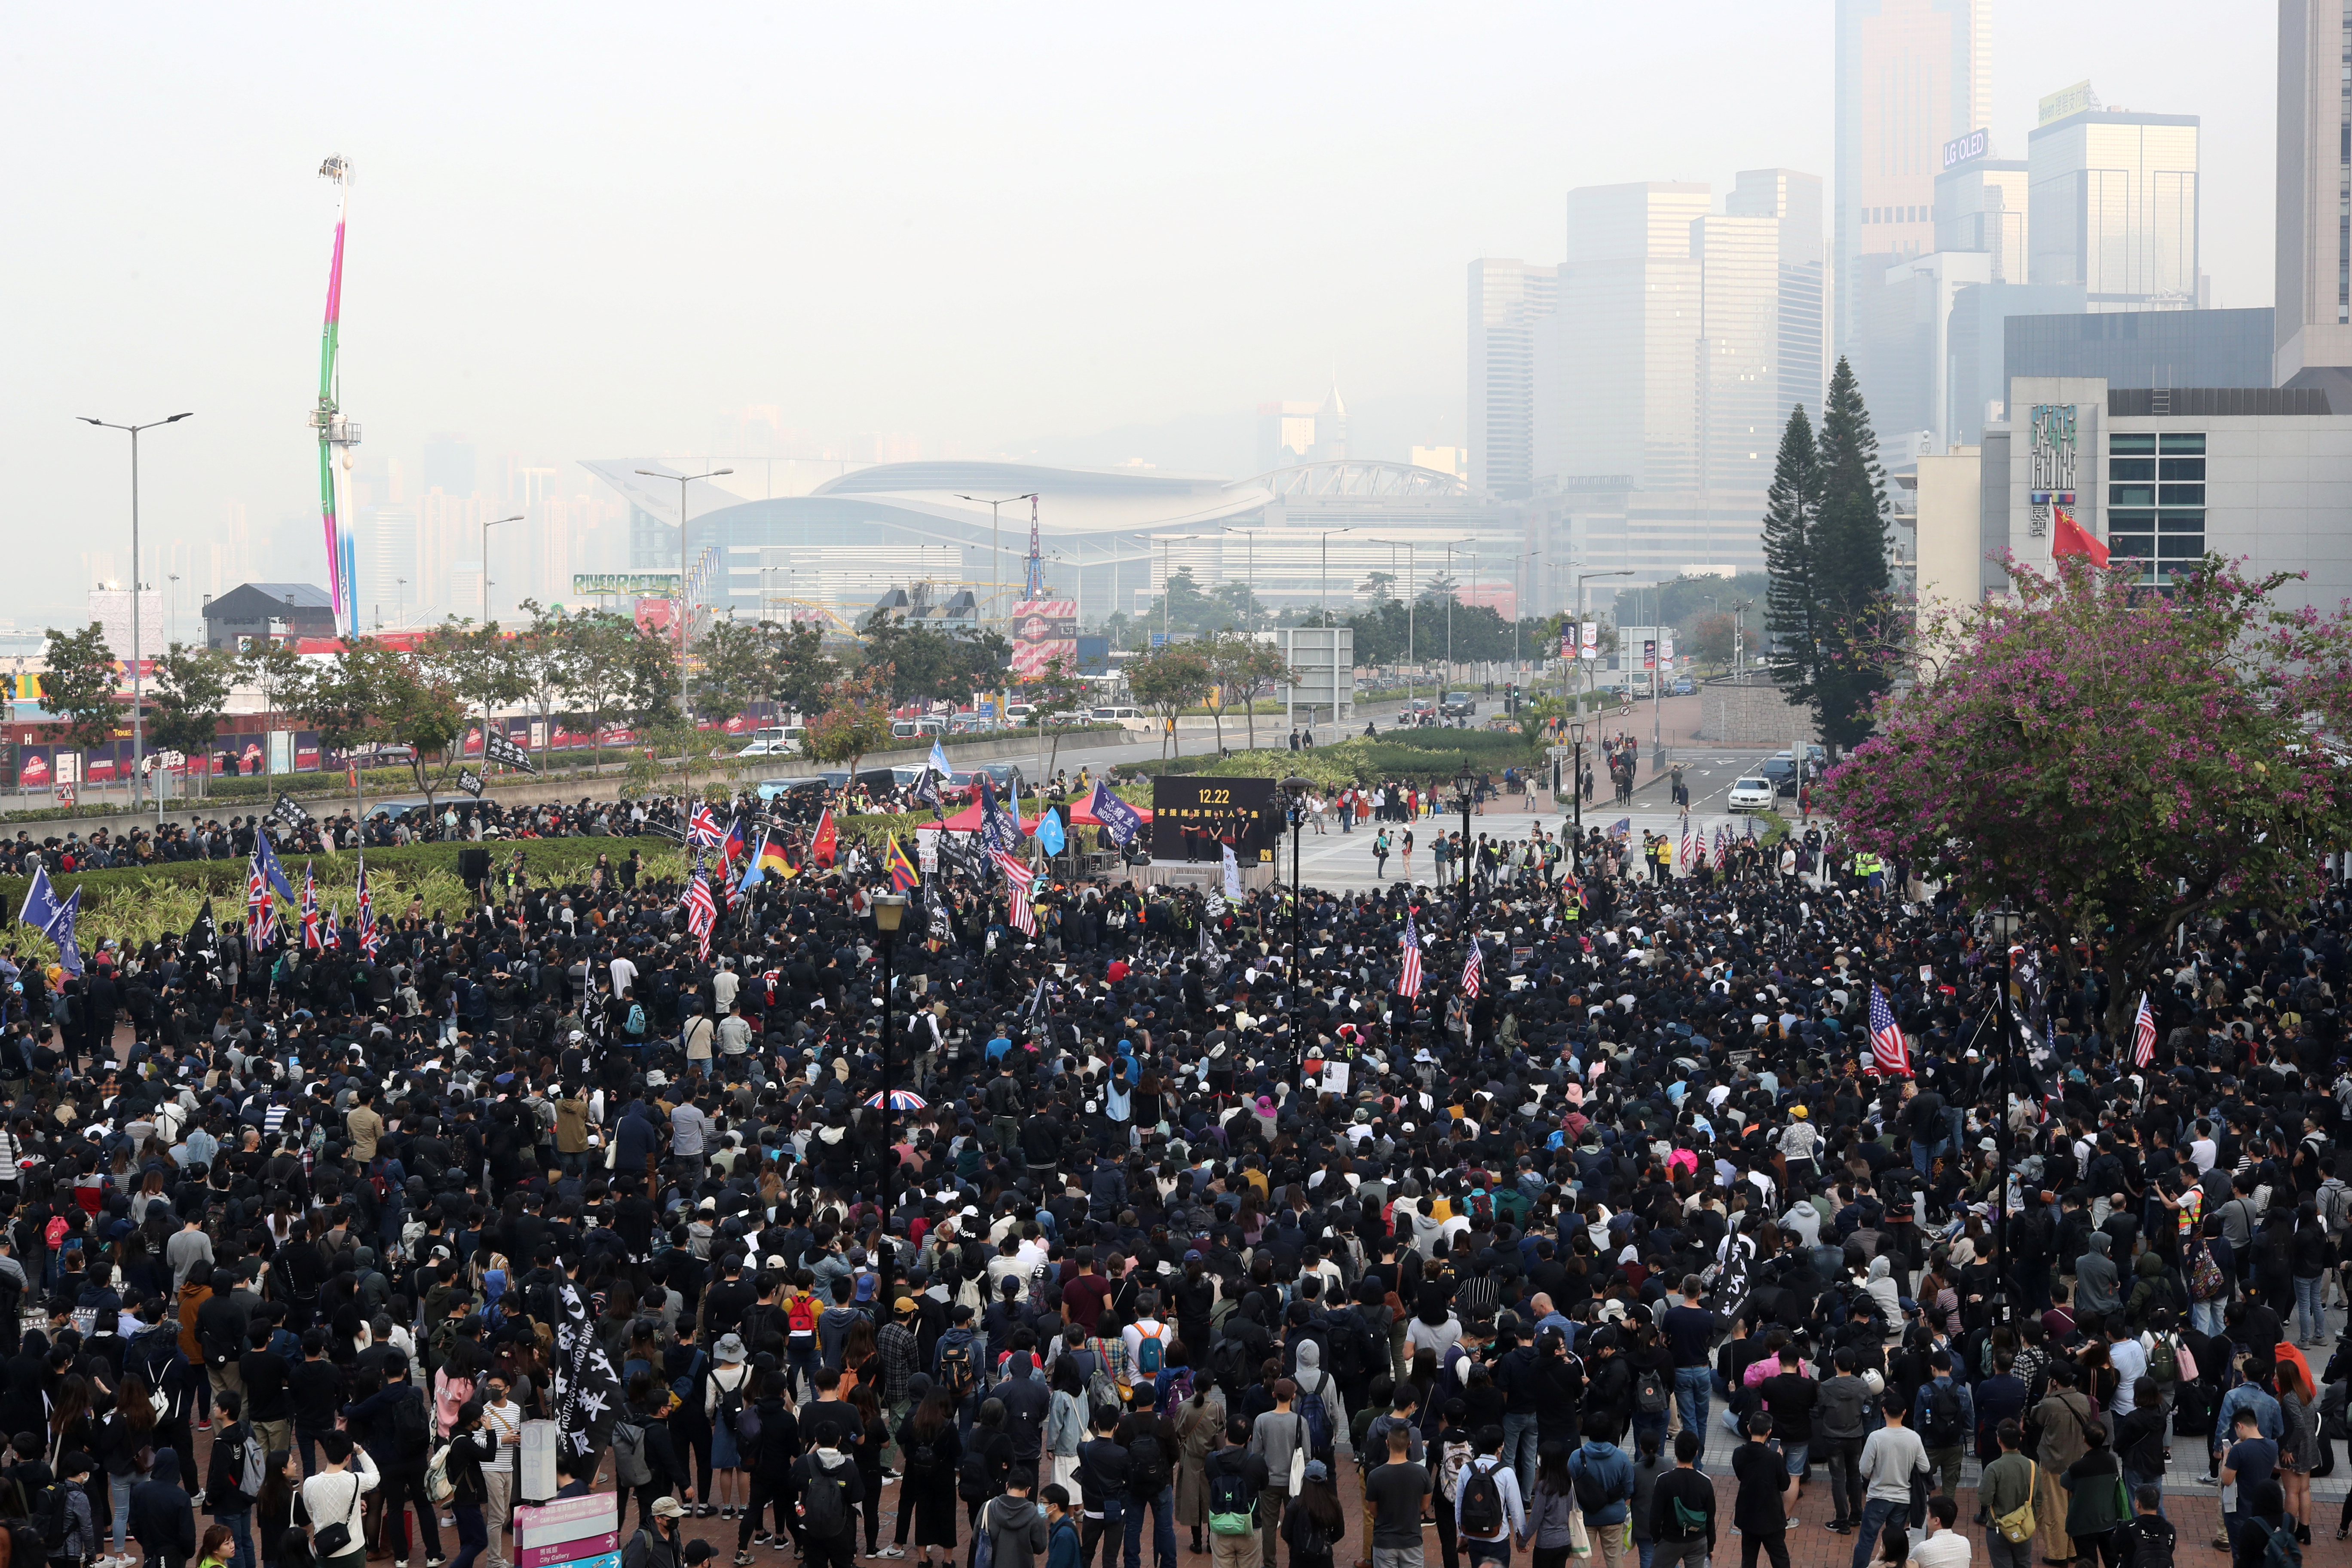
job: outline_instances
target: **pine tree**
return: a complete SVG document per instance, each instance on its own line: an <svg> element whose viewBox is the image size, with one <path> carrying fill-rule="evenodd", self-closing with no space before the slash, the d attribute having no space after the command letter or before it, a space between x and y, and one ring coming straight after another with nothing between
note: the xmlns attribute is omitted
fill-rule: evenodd
<svg viewBox="0 0 2352 1568"><path fill-rule="evenodd" d="M1811 703L1815 678L1816 610L1812 534L1820 499L1820 470L1814 434L1802 404L1794 405L1781 439L1763 522L1763 546L1768 579L1765 622L1770 643L1773 676L1793 702Z"/></svg>
<svg viewBox="0 0 2352 1568"><path fill-rule="evenodd" d="M1838 750L1856 744L1872 731L1866 709L1885 685L1884 674L1864 630L1863 618L1880 603L1889 587L1884 474L1877 460L1877 443L1849 363L1840 357L1825 401L1818 444L1819 504L1811 536L1812 588L1819 650L1810 693L1823 742Z"/></svg>

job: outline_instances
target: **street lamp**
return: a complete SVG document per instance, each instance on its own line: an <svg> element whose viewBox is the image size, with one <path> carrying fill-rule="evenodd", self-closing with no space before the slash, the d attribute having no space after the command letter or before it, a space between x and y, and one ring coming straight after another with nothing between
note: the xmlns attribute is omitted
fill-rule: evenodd
<svg viewBox="0 0 2352 1568"><path fill-rule="evenodd" d="M482 574L481 603L482 623L486 629L490 623L488 588L490 584L488 560L488 531L493 527L525 520L523 513L494 520L485 520L482 524L482 550L481 569ZM486 709L486 722L488 716Z"/></svg>
<svg viewBox="0 0 2352 1568"><path fill-rule="evenodd" d="M1303 951L1302 926L1302 899L1300 889L1300 836L1307 795L1314 789L1313 782L1302 775L1294 774L1280 781L1280 786L1288 797L1288 814L1293 843L1293 873L1291 886L1293 910L1293 965L1297 964Z"/></svg>
<svg viewBox="0 0 2352 1568"><path fill-rule="evenodd" d="M1573 771L1570 783L1573 816L1571 867L1574 873L1580 880L1581 871L1580 857L1582 845L1581 824L1581 802L1582 782L1581 752L1587 727L1585 721L1577 719L1569 725L1573 750Z"/></svg>
<svg viewBox="0 0 2352 1568"><path fill-rule="evenodd" d="M1353 531L1349 527L1321 531L1318 542L1321 553L1321 571L1318 584L1318 616L1326 638L1326 654L1335 727L1339 724L1338 709L1339 679L1336 635L1332 630L1328 606L1328 542L1329 536ZM1307 729L1311 737L1316 705L1310 703Z"/></svg>
<svg viewBox="0 0 2352 1568"><path fill-rule="evenodd" d="M1003 597L1003 582L999 525L999 510L1002 505L1023 500L1037 500L1040 492L1027 492L1015 496L993 499L959 493L956 498L990 506L992 514L992 605L995 605Z"/></svg>
<svg viewBox="0 0 2352 1568"><path fill-rule="evenodd" d="M891 1310L891 1289L895 1251L889 1234L894 1207L896 1158L889 1132L896 1108L892 1100L892 1046L891 1001L895 946L908 900L901 893L875 894L871 901L882 962L883 1000L881 1054L881 1110L884 1134L881 1202L879 1282L877 1300L886 1312Z"/></svg>
<svg viewBox="0 0 2352 1568"><path fill-rule="evenodd" d="M2011 942L2025 918L2005 900L1986 914L1988 926L2001 946L2002 960L1997 984L1997 1005L2001 1033L1997 1061L1995 1091L1990 1097L1996 1119L1993 1134L1996 1149L1995 1246L2000 1262L1994 1279L2001 1318L2007 1319L2009 1307L2008 1273L2014 1266L2007 1246L2007 1219L2009 1208L2009 1128L2008 1101L2011 1047L2016 1032L2009 994L2014 963Z"/></svg>
<svg viewBox="0 0 2352 1568"><path fill-rule="evenodd" d="M691 714L687 688L688 629L690 620L690 610L687 557L688 486L693 481L732 474L732 468L721 468L698 475L674 475L649 469L635 470L641 476L675 480L679 484L680 575L677 601L680 697L679 700L681 722L691 728ZM485 543L484 573L487 581L487 547Z"/></svg>
<svg viewBox="0 0 2352 1568"><path fill-rule="evenodd" d="M1609 570L1575 574L1576 617L1580 632L1585 618L1585 584L1593 578L1632 575L1634 569L1612 569ZM1564 660L1562 673L1562 689L1564 706L1568 698L1568 665ZM1580 801L1581 779L1580 772L1576 787ZM1572 568L1584 563L1571 561L1564 564Z"/></svg>
<svg viewBox="0 0 2352 1568"><path fill-rule="evenodd" d="M1465 932L1471 931L1471 874L1475 868L1475 852L1473 847L1471 819L1472 797L1475 782L1468 761L1465 758L1454 781L1458 793L1463 822L1461 852L1454 858L1462 891L1461 903Z"/></svg>
<svg viewBox="0 0 2352 1568"><path fill-rule="evenodd" d="M1415 554L1416 543L1412 541L1400 542L1374 540L1374 543L1388 543L1392 550L1392 568L1394 549L1402 542L1407 553L1404 601L1407 608L1408 625L1408 648L1406 664L1408 679L1407 718L1411 717L1411 707L1414 693L1414 684L1412 676L1415 655L1414 643L1414 622L1415 595L1413 584L1416 570Z"/></svg>
<svg viewBox="0 0 2352 1568"><path fill-rule="evenodd" d="M95 426L126 431L131 438L131 594L133 755L131 760L130 800L132 809L139 807L143 760L143 679L140 607L139 491L138 437L142 431L192 417L192 411L138 425L110 423L92 416L76 416Z"/></svg>

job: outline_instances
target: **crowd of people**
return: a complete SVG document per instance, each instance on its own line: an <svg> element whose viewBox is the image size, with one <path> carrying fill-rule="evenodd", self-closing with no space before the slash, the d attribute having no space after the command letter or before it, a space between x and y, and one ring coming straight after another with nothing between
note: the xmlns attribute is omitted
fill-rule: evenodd
<svg viewBox="0 0 2352 1568"><path fill-rule="evenodd" d="M2352 896L2202 925L2151 987L2158 1033L2144 1053L2107 1031L2106 978L2069 947L2004 944L1898 871L1695 877L1561 829L1536 874L1476 878L1468 902L1411 885L1212 894L1129 879L1011 884L982 858L949 859L900 906L878 856L765 882L693 924L685 885L617 846L628 875L488 887L478 906L385 918L378 951L256 955L233 923L90 956L112 1005L60 1029L45 1001L69 978L28 960L4 966L26 999L0 1047L0 1354L1 1509L51 1557L180 1567L510 1566L520 1424L554 1420L562 1493L618 1492L625 1568L692 1563L683 1520L731 1524L737 1565L769 1549L840 1568L861 1553L1053 1568L1174 1566L1181 1541L1222 1568L1419 1568L1427 1520L1445 1564L1701 1562L1730 1538L1785 1568L1798 1495L1824 1488L1854 1560L1948 1568L1973 1544L2000 1568L2169 1561L2166 1458L2227 1485L2222 1545L2256 1568L2313 1529L2309 1479L2333 1469L2349 1380L2340 1316L2352 1197L2337 1167L2352 1106L2341 1010ZM1722 1518L1705 1441L1717 1418L1737 1426ZM1972 1516L1958 1495L1969 1459L1982 1463Z"/></svg>

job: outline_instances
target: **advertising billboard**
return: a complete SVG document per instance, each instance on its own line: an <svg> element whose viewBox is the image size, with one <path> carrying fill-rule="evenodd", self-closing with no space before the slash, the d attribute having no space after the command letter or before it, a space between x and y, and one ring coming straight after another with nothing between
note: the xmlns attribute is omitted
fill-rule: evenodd
<svg viewBox="0 0 2352 1568"><path fill-rule="evenodd" d="M1039 600L1024 602L1015 606L1012 625L1012 668L1016 679L1033 679L1042 673L1057 657L1066 660L1074 672L1077 664L1077 616L1075 600Z"/></svg>

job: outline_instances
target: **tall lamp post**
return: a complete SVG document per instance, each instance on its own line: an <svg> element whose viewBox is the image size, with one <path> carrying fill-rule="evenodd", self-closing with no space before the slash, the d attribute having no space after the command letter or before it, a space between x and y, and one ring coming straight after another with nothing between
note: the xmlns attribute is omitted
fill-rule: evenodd
<svg viewBox="0 0 2352 1568"><path fill-rule="evenodd" d="M1581 753L1587 725L1582 720L1571 721L1570 726L1573 752L1573 771L1570 784L1572 803L1573 821L1571 853L1571 869L1580 880L1582 839L1581 829L1581 798L1582 782Z"/></svg>
<svg viewBox="0 0 2352 1568"><path fill-rule="evenodd" d="M1475 779L1465 757L1455 778L1463 823L1463 841L1461 852L1454 858L1458 875L1461 879L1461 909L1465 933L1470 930L1471 911L1472 873L1475 865L1472 836L1471 818Z"/></svg>
<svg viewBox="0 0 2352 1568"><path fill-rule="evenodd" d="M489 530L493 527L525 520L523 513L494 520L484 520L482 526L482 554L481 568L482 575L481 605L482 624L486 629L490 623L488 588L490 584L488 559Z"/></svg>
<svg viewBox="0 0 2352 1568"><path fill-rule="evenodd" d="M687 664L691 612L688 577L688 486L693 481L732 474L732 468L722 468L697 475L674 475L649 469L635 470L640 476L676 480L679 485L680 580L677 602L680 697L679 703L681 722L691 727L691 712L688 690ZM488 567L486 542L484 569L486 586ZM487 596L485 593L485 616L487 620Z"/></svg>
<svg viewBox="0 0 2352 1568"><path fill-rule="evenodd" d="M880 1281L877 1296L885 1312L891 1312L893 1276L897 1250L889 1237L895 1205L896 1158L889 1132L898 1110L892 1102L893 1030L891 1005L895 946L908 900L901 893L875 894L871 901L877 933L884 986L881 1049L881 1108L885 1141L881 1178Z"/></svg>
<svg viewBox="0 0 2352 1568"><path fill-rule="evenodd" d="M1300 836L1307 797L1314 786L1312 781L1302 775L1295 774L1280 781L1280 786L1288 797L1288 815L1293 844L1293 868L1292 883L1294 964L1297 954L1303 951L1302 922L1303 900L1300 890Z"/></svg>
<svg viewBox="0 0 2352 1568"><path fill-rule="evenodd" d="M2011 943L2024 918L2005 900L1987 914L1989 929L2000 943L2002 959L1997 984L1997 1009L2001 1037L1996 1061L1997 1084L1991 1099L1996 1117L1994 1132L1997 1171L1995 1226L1995 1245L2001 1259L1996 1277L1997 1304L2003 1321L2009 1317L2008 1279L2014 1266L2007 1244L2010 1124L2008 1101L2012 1045L2016 1031L2008 995L2014 964Z"/></svg>
<svg viewBox="0 0 2352 1568"><path fill-rule="evenodd" d="M143 658L140 609L139 436L142 431L192 417L192 412L183 412L159 420L135 425L107 422L92 416L76 416L95 426L125 431L130 435L131 489L131 595L133 756L131 760L130 800L134 810L139 806L143 766Z"/></svg>
<svg viewBox="0 0 2352 1568"><path fill-rule="evenodd" d="M993 499L959 493L957 498L990 506L992 514L992 606L1002 599L1003 590L999 525L999 510L1002 505L1023 500L1037 500L1039 492L1026 492L1016 496ZM1003 611L998 609L999 619L1003 617Z"/></svg>
<svg viewBox="0 0 2352 1568"><path fill-rule="evenodd" d="M1328 689L1331 696L1335 728L1339 725L1338 704L1339 679L1336 635L1332 632L1328 605L1328 542L1329 537L1352 531L1349 527L1321 531L1319 541L1321 554L1321 574L1318 585L1318 617L1326 636L1326 653L1328 660ZM1316 705L1310 704L1308 731L1311 737Z"/></svg>

